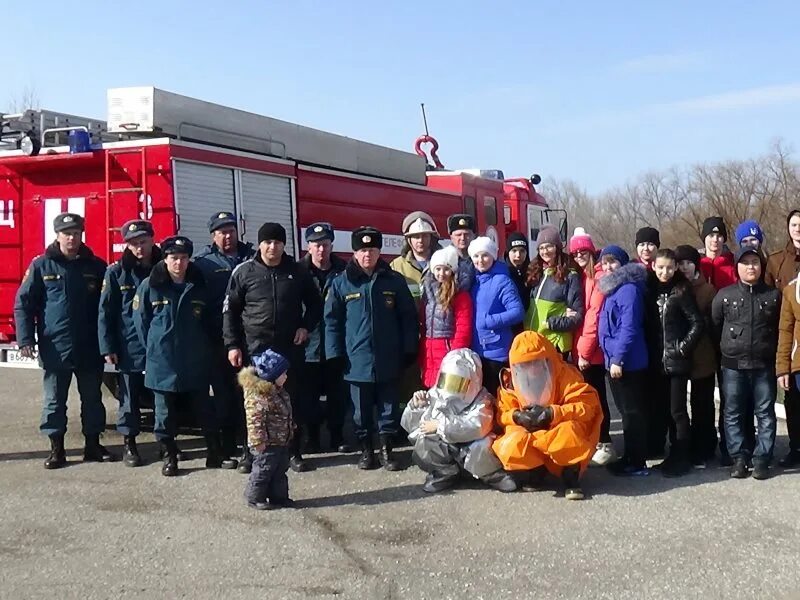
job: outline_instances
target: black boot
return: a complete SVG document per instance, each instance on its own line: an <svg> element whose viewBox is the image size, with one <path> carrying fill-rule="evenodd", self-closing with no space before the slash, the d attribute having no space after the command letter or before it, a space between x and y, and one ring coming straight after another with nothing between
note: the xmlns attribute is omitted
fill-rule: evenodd
<svg viewBox="0 0 800 600"><path fill-rule="evenodd" d="M515 492L518 488L517 483L511 475L502 470L499 470L487 476L482 477L481 481L496 490L506 493Z"/></svg>
<svg viewBox="0 0 800 600"><path fill-rule="evenodd" d="M455 486L459 479L458 471L454 474L445 474L438 472L433 472L428 474L422 488L425 493L439 493L447 490Z"/></svg>
<svg viewBox="0 0 800 600"><path fill-rule="evenodd" d="M305 448L305 452L308 454L317 454L321 453L320 433L320 429L318 425L313 426L307 426L307 440Z"/></svg>
<svg viewBox="0 0 800 600"><path fill-rule="evenodd" d="M361 441L362 452L358 462L358 468L364 470L371 470L377 468L377 464L375 458L371 437L369 437Z"/></svg>
<svg viewBox="0 0 800 600"><path fill-rule="evenodd" d="M396 471L401 470L400 464L398 462L393 456L392 449L392 435L384 434L380 436L381 440L380 461L383 468L388 471Z"/></svg>
<svg viewBox="0 0 800 600"><path fill-rule="evenodd" d="M55 469L63 467L66 465L66 457L64 445L64 435L55 435L50 437L50 453L44 463L44 469Z"/></svg>
<svg viewBox="0 0 800 600"><path fill-rule="evenodd" d="M181 451L176 442L172 441L175 446L177 461L182 461L187 460L187 456ZM166 455L163 446L159 447L159 460L165 459Z"/></svg>
<svg viewBox="0 0 800 600"><path fill-rule="evenodd" d="M235 432L229 428L222 431L220 438L221 442L222 455L225 457L234 457L238 454L238 449Z"/></svg>
<svg viewBox="0 0 800 600"><path fill-rule="evenodd" d="M778 464L783 468L792 468L800 466L800 450L790 450L784 458L780 459Z"/></svg>
<svg viewBox="0 0 800 600"><path fill-rule="evenodd" d="M125 436L124 438L123 461L126 467L136 467L141 466L142 462L138 449L135 436Z"/></svg>
<svg viewBox="0 0 800 600"><path fill-rule="evenodd" d="M160 453L163 458L162 472L162 476L169 477L178 475L179 470L178 463L178 449L173 438L169 440L164 440L161 442Z"/></svg>
<svg viewBox="0 0 800 600"><path fill-rule="evenodd" d="M300 449L300 438L298 436L293 439L290 447L291 455L289 464L291 469L296 472L305 472L310 470L310 466L303 458Z"/></svg>
<svg viewBox="0 0 800 600"><path fill-rule="evenodd" d="M236 461L223 457L218 436L214 434L210 434L205 436L207 447L206 468L210 468L214 469L218 468L229 469L234 469L239 465Z"/></svg>
<svg viewBox="0 0 800 600"><path fill-rule="evenodd" d="M661 470L664 477L671 478L681 477L687 474L691 471L691 464L688 458L688 448L684 447L681 443L676 442L670 449L670 453L667 460L664 463Z"/></svg>
<svg viewBox="0 0 800 600"><path fill-rule="evenodd" d="M757 480L763 480L768 479L771 475L770 469L768 461L757 459L753 461L753 466L752 477Z"/></svg>
<svg viewBox="0 0 800 600"><path fill-rule="evenodd" d="M224 436L220 435L217 438L219 442L219 451L221 459L221 468L226 470L235 469L238 467L238 460L231 457L236 454L236 450L235 441L232 441L233 448L232 452L226 450ZM231 441L236 438L231 437ZM229 441L229 446L231 442Z"/></svg>
<svg viewBox="0 0 800 600"><path fill-rule="evenodd" d="M749 476L749 472L746 459L743 457L737 457L734 462L730 473L730 477L733 478L743 479Z"/></svg>
<svg viewBox="0 0 800 600"><path fill-rule="evenodd" d="M562 476L562 480L565 490L565 499L570 500L583 500L585 496L580 484L580 467L577 465L563 467Z"/></svg>
<svg viewBox="0 0 800 600"><path fill-rule="evenodd" d="M83 458L84 462L113 462L117 460L117 457L100 444L99 435L85 435L85 445Z"/></svg>
<svg viewBox="0 0 800 600"><path fill-rule="evenodd" d="M343 454L353 452L353 447L345 443L341 431L337 432L330 432L330 443L331 449L338 452Z"/></svg>
<svg viewBox="0 0 800 600"><path fill-rule="evenodd" d="M239 461L238 468L238 472L243 474L247 474L251 473L252 469L253 458L248 446L245 442L243 449L243 453Z"/></svg>

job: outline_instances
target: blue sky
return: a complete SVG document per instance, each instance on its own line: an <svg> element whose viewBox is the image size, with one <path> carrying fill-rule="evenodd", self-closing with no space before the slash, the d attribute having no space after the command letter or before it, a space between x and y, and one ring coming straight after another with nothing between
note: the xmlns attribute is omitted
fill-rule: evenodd
<svg viewBox="0 0 800 600"><path fill-rule="evenodd" d="M0 105L26 87L35 86L44 108L105 118L105 89L118 86L148 85L407 150L422 131L419 103L425 101L431 130L441 143L440 156L449 168L502 168L509 177L539 172L545 177L570 177L596 193L647 171L696 162L748 157L763 153L778 136L800 152L800 3L787 1L539 2L298 1L292 2L144 0L129 2L40 0L35 3L4 0L4 59L0 87Z"/></svg>

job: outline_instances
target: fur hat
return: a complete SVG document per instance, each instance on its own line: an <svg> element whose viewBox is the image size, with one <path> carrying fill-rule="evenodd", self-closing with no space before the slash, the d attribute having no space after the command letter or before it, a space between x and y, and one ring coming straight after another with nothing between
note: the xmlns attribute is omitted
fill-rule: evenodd
<svg viewBox="0 0 800 600"><path fill-rule="evenodd" d="M352 234L351 240L353 252L366 248L373 248L382 249L383 243L382 238L382 234L377 228L367 226L357 228Z"/></svg>
<svg viewBox="0 0 800 600"><path fill-rule="evenodd" d="M471 258L478 253L485 252L489 254L496 260L498 255L498 248L496 243L491 238L483 236L478 236L468 245L468 254Z"/></svg>
<svg viewBox="0 0 800 600"><path fill-rule="evenodd" d="M434 252L429 262L429 269L432 273L436 266L447 266L454 273L456 273L458 269L458 251L451 245L448 246L435 252Z"/></svg>
<svg viewBox="0 0 800 600"><path fill-rule="evenodd" d="M476 233L475 220L470 214L456 214L450 216L447 221L448 233L452 234L454 231L466 229Z"/></svg>

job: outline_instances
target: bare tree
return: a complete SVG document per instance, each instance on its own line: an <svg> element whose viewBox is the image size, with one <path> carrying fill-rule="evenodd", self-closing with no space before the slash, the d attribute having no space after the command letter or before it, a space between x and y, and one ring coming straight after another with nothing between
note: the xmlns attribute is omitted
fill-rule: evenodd
<svg viewBox="0 0 800 600"><path fill-rule="evenodd" d="M34 85L25 85L23 89L9 97L8 104L8 109L9 113L17 113L29 109L39 110L41 106L39 93Z"/></svg>

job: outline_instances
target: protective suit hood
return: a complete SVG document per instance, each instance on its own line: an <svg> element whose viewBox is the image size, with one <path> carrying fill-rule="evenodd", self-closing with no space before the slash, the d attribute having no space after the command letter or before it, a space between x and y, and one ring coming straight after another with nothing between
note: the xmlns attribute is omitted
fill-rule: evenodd
<svg viewBox="0 0 800 600"><path fill-rule="evenodd" d="M558 371L561 367L562 359L551 342L537 332L531 331L526 331L516 336L512 344L509 355L511 381L513 385L513 390L508 390L516 394L522 406L547 406L554 402L556 376ZM507 389L505 382L503 389Z"/></svg>
<svg viewBox="0 0 800 600"><path fill-rule="evenodd" d="M449 351L443 359L439 371L439 376L436 383L429 391L432 405L439 410L448 409L459 412L472 404L482 389L482 368L479 356L472 350L465 348Z"/></svg>

